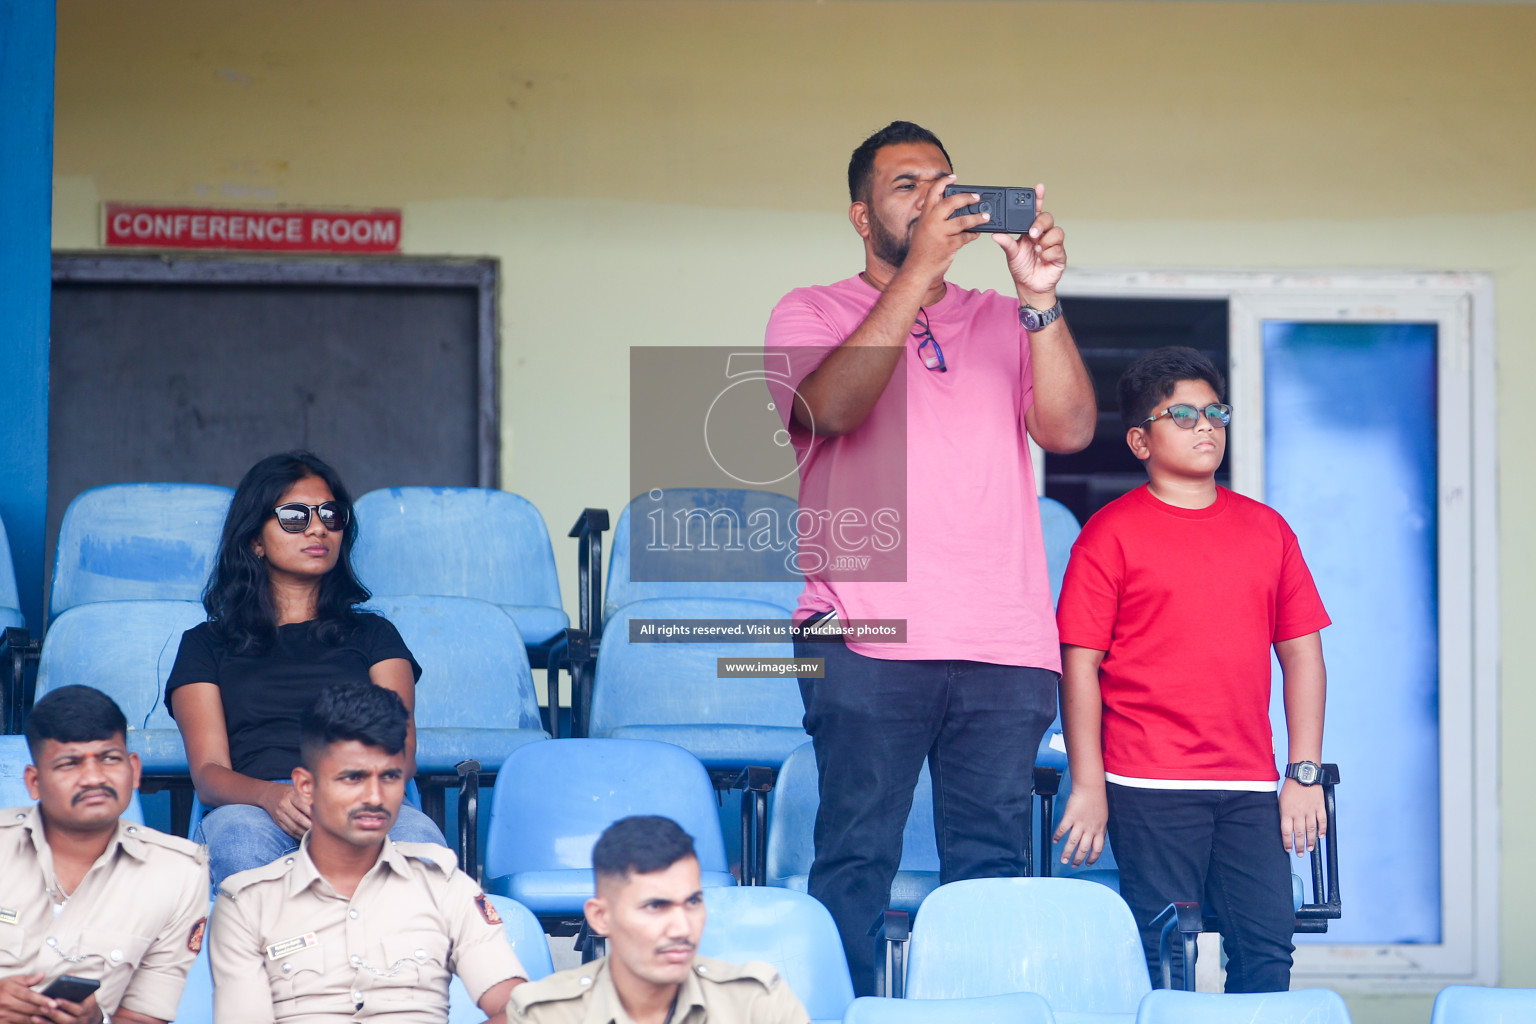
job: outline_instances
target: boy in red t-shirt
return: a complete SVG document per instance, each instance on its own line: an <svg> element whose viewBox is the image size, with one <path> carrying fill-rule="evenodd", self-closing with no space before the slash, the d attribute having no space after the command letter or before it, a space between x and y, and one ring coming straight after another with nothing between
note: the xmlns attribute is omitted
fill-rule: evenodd
<svg viewBox="0 0 1536 1024"><path fill-rule="evenodd" d="M1330 623L1293 534L1278 512L1215 484L1214 475L1224 456L1231 408L1221 402L1224 383L1214 364L1191 348L1169 347L1149 353L1129 367L1119 382L1120 408L1131 450L1147 469L1150 482L1107 505L1090 519L1074 546L1057 609L1064 665L1059 691L1073 788L1054 838L1063 842L1062 863L1095 863L1109 834L1120 869L1121 892L1136 917L1154 979L1159 945L1150 920L1173 901L1196 901L1218 921L1228 959L1227 992L1283 991L1289 988L1294 918L1287 851L1311 851L1326 824L1316 767L1321 758L1326 680L1319 630ZM1279 792L1269 714L1272 646L1282 667L1289 748L1287 780Z"/></svg>

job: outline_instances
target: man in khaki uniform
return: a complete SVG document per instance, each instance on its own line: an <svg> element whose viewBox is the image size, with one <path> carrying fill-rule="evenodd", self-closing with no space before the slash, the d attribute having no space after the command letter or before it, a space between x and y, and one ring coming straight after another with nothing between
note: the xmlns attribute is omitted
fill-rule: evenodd
<svg viewBox="0 0 1536 1024"><path fill-rule="evenodd" d="M453 852L436 844L396 843L387 838L404 796L407 713L397 694L368 682L329 686L302 718L301 749L304 764L293 772L294 785L312 809L310 830L292 856L228 877L219 888L211 927L210 954L215 990L215 1018L222 1024L311 1024L379 1018L393 1024L436 1024L446 1019L450 975L456 973L491 1022L501 1022L510 991L525 978L495 910L474 881L457 869Z"/></svg>
<svg viewBox="0 0 1536 1024"><path fill-rule="evenodd" d="M521 987L513 993L508 1019L521 1024L806 1024L808 1016L798 999L770 965L758 962L738 966L695 955L706 917L698 863L691 838L675 822L663 817L639 816L622 819L605 830L593 850L596 896L586 902L585 913L592 930L608 938L609 956Z"/></svg>
<svg viewBox="0 0 1536 1024"><path fill-rule="evenodd" d="M23 777L36 806L0 812L0 1024L100 1024L106 1014L117 1024L147 1024L174 1019L188 970L201 946L207 913L209 875L203 850L194 843L120 820L140 780L140 759L126 750L124 714L107 695L86 686L66 686L50 692L32 708L26 732L32 760ZM78 1003L41 994L64 974L100 982L99 989Z"/></svg>

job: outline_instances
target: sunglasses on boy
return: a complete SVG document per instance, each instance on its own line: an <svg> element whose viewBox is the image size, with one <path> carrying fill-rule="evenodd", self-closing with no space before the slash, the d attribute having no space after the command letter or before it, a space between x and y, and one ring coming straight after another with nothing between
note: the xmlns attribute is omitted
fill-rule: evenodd
<svg viewBox="0 0 1536 1024"><path fill-rule="evenodd" d="M301 503L287 503L273 508L273 514L284 531L292 533L302 533L310 527L312 514L318 517L322 526L331 531L340 531L347 526L350 516L349 508L345 504L334 500L311 506Z"/></svg>
<svg viewBox="0 0 1536 1024"><path fill-rule="evenodd" d="M1182 403L1171 406L1162 412L1143 420L1142 426L1145 427L1155 421L1167 417L1182 429L1194 429L1202 413L1213 427L1223 428L1229 425L1232 414L1232 407L1224 403L1213 403L1202 408Z"/></svg>

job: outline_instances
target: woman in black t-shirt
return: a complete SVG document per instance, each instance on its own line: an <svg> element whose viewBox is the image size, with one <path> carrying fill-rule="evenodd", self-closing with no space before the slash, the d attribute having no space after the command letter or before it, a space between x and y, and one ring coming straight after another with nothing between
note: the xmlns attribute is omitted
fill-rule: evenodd
<svg viewBox="0 0 1536 1024"><path fill-rule="evenodd" d="M197 793L207 810L197 837L208 844L213 884L238 871L261 866L292 852L310 824L308 807L288 780L299 763L300 715L326 684L351 679L367 680L396 692L410 711L420 669L395 628L385 618L353 609L370 595L353 574L349 554L357 532L347 491L331 467L305 451L263 458L242 479L226 517L217 564L203 600L210 620L185 632L166 689L167 706L180 727ZM406 804L390 833L395 840L446 843L441 833L426 815ZM407 732L407 772L414 774L414 724Z"/></svg>

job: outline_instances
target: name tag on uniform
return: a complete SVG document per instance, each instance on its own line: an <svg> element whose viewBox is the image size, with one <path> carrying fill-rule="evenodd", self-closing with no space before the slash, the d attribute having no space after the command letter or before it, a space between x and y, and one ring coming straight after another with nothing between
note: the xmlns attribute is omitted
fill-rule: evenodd
<svg viewBox="0 0 1536 1024"><path fill-rule="evenodd" d="M19 922L19 913L18 909L0 907L0 923L11 924L15 924Z"/></svg>
<svg viewBox="0 0 1536 1024"><path fill-rule="evenodd" d="M315 933L306 933L305 935L281 941L266 947L266 954L270 960L278 960L308 948L318 946L318 939Z"/></svg>

